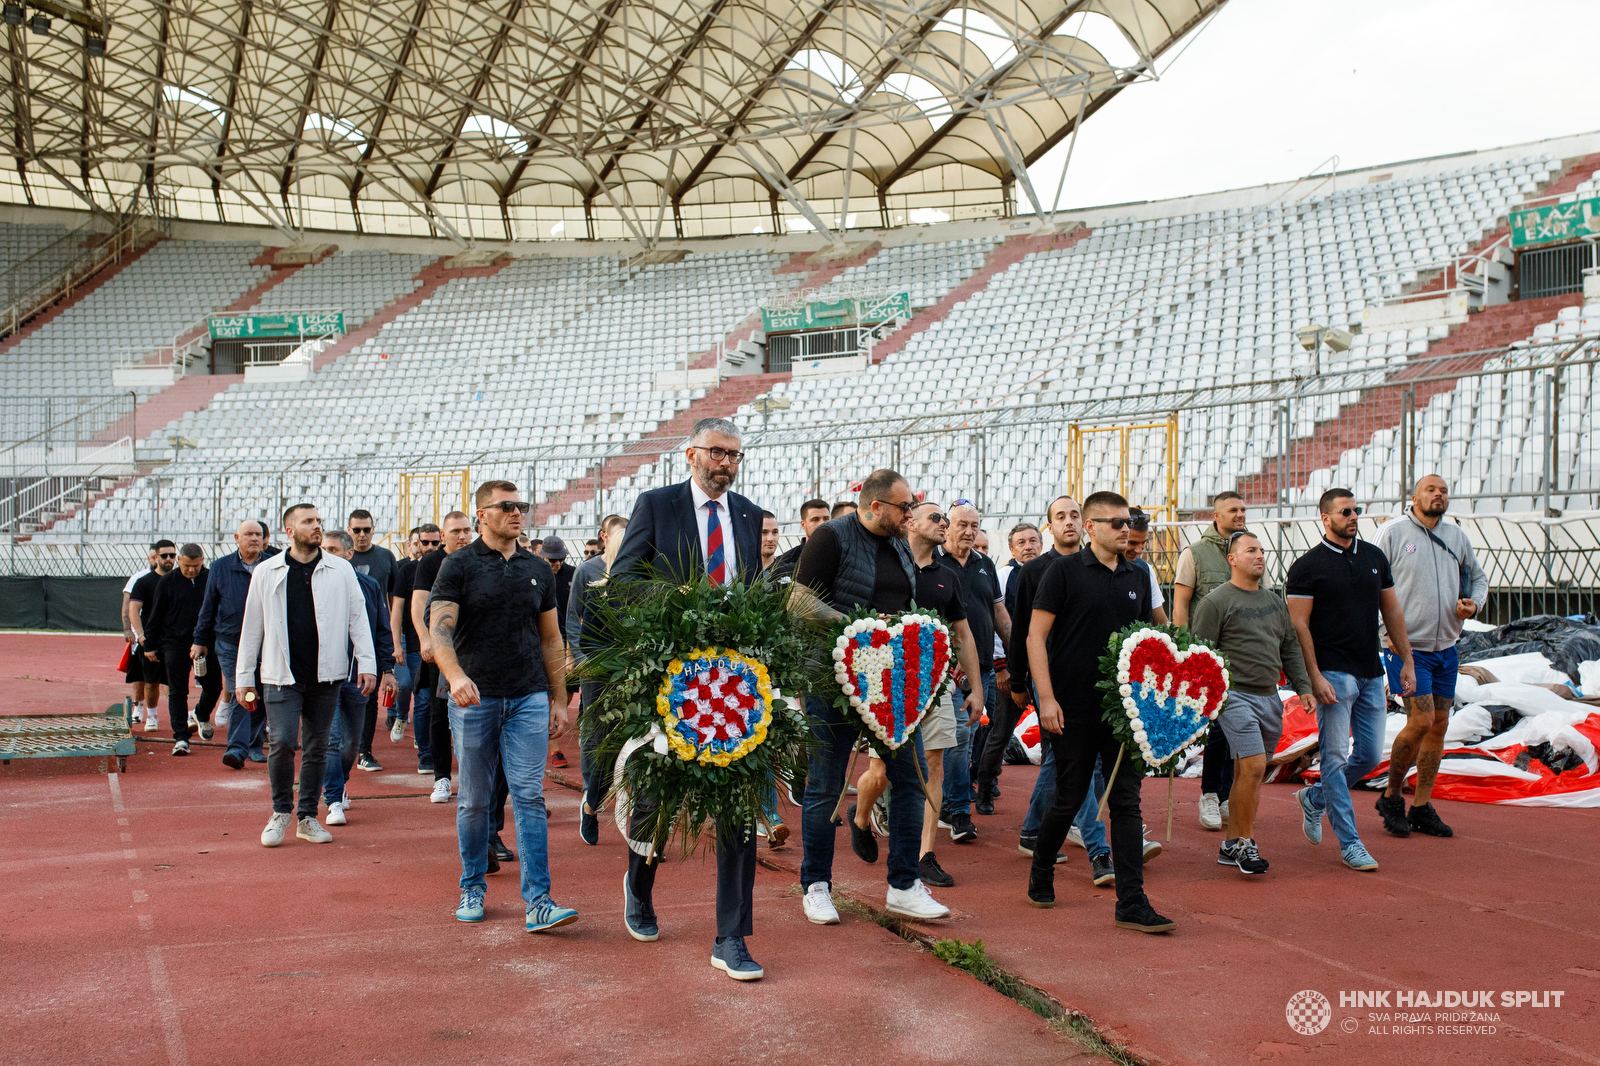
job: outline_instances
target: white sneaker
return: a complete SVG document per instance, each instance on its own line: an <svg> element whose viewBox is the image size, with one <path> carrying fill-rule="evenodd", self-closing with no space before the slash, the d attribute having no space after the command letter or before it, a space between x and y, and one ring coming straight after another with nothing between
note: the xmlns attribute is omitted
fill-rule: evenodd
<svg viewBox="0 0 1600 1066"><path fill-rule="evenodd" d="M326 821L329 826L339 826L347 824L347 821L343 804L336 802L329 806Z"/></svg>
<svg viewBox="0 0 1600 1066"><path fill-rule="evenodd" d="M225 730L229 723L228 704L224 703L220 703L213 713L212 721L216 727Z"/></svg>
<svg viewBox="0 0 1600 1066"><path fill-rule="evenodd" d="M266 847L277 847L283 842L286 830L293 819L291 814L274 812L261 835L261 843Z"/></svg>
<svg viewBox="0 0 1600 1066"><path fill-rule="evenodd" d="M1219 818L1223 827L1227 826L1229 819L1229 802L1225 800L1219 804Z"/></svg>
<svg viewBox="0 0 1600 1066"><path fill-rule="evenodd" d="M347 811L353 806L352 802L346 790L342 795L341 800L339 801L343 808Z"/></svg>
<svg viewBox="0 0 1600 1066"><path fill-rule="evenodd" d="M451 783L449 778L441 778L436 780L430 797L430 802L442 804L450 802L450 796Z"/></svg>
<svg viewBox="0 0 1600 1066"><path fill-rule="evenodd" d="M1148 861L1160 855L1162 851L1162 844L1147 837L1143 837L1142 855L1143 861Z"/></svg>
<svg viewBox="0 0 1600 1066"><path fill-rule="evenodd" d="M130 720L131 724L139 724L143 719L143 712L142 705L134 705L131 711Z"/></svg>
<svg viewBox="0 0 1600 1066"><path fill-rule="evenodd" d="M158 714L154 709L149 710L145 719L144 730L147 732L153 732L157 730L158 726Z"/></svg>
<svg viewBox="0 0 1600 1066"><path fill-rule="evenodd" d="M390 730L390 737L392 742L399 743L404 737L406 724L405 720L397 719L395 724Z"/></svg>
<svg viewBox="0 0 1600 1066"><path fill-rule="evenodd" d="M187 724L190 730L195 731L199 730L200 723L195 710L191 708L187 713Z"/></svg>
<svg viewBox="0 0 1600 1066"><path fill-rule="evenodd" d="M805 893L803 900L804 913L808 921L814 924L824 925L839 924L839 915L830 895L830 882L814 882Z"/></svg>
<svg viewBox="0 0 1600 1066"><path fill-rule="evenodd" d="M1069 828L1066 841L1082 849L1086 849L1081 833L1078 827L1075 825Z"/></svg>
<svg viewBox="0 0 1600 1066"><path fill-rule="evenodd" d="M917 879L909 889L888 888L885 910L892 914L913 919L928 920L947 918L950 913L949 909L935 900L921 879Z"/></svg>
<svg viewBox="0 0 1600 1066"><path fill-rule="evenodd" d="M1218 796L1214 793L1203 793L1199 801L1199 822L1202 828L1213 831L1220 830L1222 826L1222 820Z"/></svg>
<svg viewBox="0 0 1600 1066"><path fill-rule="evenodd" d="M297 837L312 843L326 843L333 841L333 836L322 827L314 817L303 817L298 820Z"/></svg>

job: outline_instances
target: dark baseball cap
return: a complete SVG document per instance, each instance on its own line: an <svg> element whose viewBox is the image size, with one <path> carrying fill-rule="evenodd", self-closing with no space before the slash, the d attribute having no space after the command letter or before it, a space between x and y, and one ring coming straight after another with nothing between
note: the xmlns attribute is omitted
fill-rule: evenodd
<svg viewBox="0 0 1600 1066"><path fill-rule="evenodd" d="M552 535L543 539L541 546L541 554L544 558L558 560L564 559L569 555L563 540L558 536Z"/></svg>

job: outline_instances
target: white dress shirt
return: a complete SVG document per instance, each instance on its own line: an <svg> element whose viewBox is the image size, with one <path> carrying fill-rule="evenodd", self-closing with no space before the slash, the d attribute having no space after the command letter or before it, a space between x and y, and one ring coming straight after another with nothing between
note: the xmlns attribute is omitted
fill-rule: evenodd
<svg viewBox="0 0 1600 1066"><path fill-rule="evenodd" d="M710 571L710 552L708 546L709 518L710 512L707 505L713 498L704 491L696 480L690 478L690 484L703 562L708 576ZM738 572L736 553L731 519L725 494L716 498L719 524L722 532L725 574L725 580L731 582Z"/></svg>

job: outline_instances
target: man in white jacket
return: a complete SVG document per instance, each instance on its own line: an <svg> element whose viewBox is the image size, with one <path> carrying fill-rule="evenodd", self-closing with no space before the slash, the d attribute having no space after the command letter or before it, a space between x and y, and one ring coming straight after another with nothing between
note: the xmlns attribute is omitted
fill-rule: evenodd
<svg viewBox="0 0 1600 1066"><path fill-rule="evenodd" d="M315 843L331 842L332 836L316 820L318 798L325 769L327 742L339 690L350 674L349 650L353 648L361 694L368 695L377 687L376 659L363 596L351 564L321 550L322 528L315 506L300 502L284 512L284 527L290 539L289 550L260 562L252 575L243 617L237 657L236 687L242 704L250 708L257 699L257 659L270 736L268 769L274 811L261 837L264 847L278 847L295 813L294 777L296 740L302 748L297 837Z"/></svg>

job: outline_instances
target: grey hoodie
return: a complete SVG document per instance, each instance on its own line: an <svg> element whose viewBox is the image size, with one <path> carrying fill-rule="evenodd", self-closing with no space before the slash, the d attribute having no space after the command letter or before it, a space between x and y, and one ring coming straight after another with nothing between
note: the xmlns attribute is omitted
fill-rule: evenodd
<svg viewBox="0 0 1600 1066"><path fill-rule="evenodd" d="M1465 532L1456 524L1442 521L1430 532L1408 509L1405 514L1382 525L1376 542L1388 557L1395 582L1395 592L1405 618L1408 639L1414 651L1438 652L1454 646L1462 630L1462 621L1455 613L1458 598L1471 598L1481 611L1487 599L1488 578L1478 562Z"/></svg>

